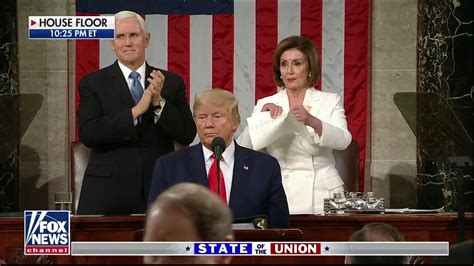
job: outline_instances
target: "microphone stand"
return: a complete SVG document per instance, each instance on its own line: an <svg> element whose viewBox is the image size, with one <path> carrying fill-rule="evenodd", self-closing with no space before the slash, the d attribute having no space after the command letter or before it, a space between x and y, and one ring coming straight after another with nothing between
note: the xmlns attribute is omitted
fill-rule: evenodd
<svg viewBox="0 0 474 266"><path fill-rule="evenodd" d="M217 163L216 164L217 181L217 193L221 198L220 183L220 172L221 174L220 166L220 162L221 158L216 156Z"/></svg>

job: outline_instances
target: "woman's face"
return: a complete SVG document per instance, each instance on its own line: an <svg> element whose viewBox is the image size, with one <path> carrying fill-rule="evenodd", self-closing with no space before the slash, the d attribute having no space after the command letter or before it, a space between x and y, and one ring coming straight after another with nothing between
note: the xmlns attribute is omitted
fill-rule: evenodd
<svg viewBox="0 0 474 266"><path fill-rule="evenodd" d="M305 56L302 52L295 48L291 48L283 52L280 58L280 67L281 77L285 85L286 89L295 90L302 89L306 89L308 85L309 63Z"/></svg>

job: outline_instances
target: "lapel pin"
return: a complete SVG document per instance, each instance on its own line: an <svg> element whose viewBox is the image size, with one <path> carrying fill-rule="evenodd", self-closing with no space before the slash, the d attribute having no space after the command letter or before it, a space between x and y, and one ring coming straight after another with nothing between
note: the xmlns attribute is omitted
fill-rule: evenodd
<svg viewBox="0 0 474 266"><path fill-rule="evenodd" d="M248 166L245 165L243 166L244 170L248 170Z"/></svg>

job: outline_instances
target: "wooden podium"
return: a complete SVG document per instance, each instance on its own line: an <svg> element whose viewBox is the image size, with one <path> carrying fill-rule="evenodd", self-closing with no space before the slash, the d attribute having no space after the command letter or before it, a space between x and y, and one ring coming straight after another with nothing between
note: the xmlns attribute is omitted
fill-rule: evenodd
<svg viewBox="0 0 474 266"><path fill-rule="evenodd" d="M407 215L339 215L317 216L313 215L299 216L291 216L291 229L255 230L235 230L236 241L346 241L352 233L359 229L364 225L371 222L381 222L388 223L396 227L408 241L447 241L451 243L457 243L457 215L453 213L443 214ZM126 216L104 217L72 216L71 221L71 241L139 241L144 227L144 216ZM0 259L10 263L17 263L24 262L35 263L36 256L23 256L23 217L1 217L0 222ZM237 256L232 259L232 263L271 264L292 264L343 263L344 257L326 256L296 256L292 257L274 256ZM42 261L64 264L76 263L87 264L104 264L117 263L136 264L142 262L142 257L82 256L47 256ZM473 239L473 213L466 213L466 239Z"/></svg>

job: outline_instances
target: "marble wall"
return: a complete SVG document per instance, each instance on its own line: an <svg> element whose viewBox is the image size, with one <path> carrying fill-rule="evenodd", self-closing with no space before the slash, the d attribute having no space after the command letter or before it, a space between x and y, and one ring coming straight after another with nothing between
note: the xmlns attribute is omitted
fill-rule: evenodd
<svg viewBox="0 0 474 266"><path fill-rule="evenodd" d="M20 209L41 209L54 207L53 200L54 191L68 191L69 187L68 117L69 99L68 84L69 80L68 57L68 40L29 40L27 34L28 24L28 16L65 15L73 15L75 0L17 0L18 10L18 35L19 47L18 51L19 65L19 90L23 93L40 93L44 98L43 104L37 116L26 133L21 143L20 152L21 156L20 165L20 191L21 195L20 204Z"/></svg>
<svg viewBox="0 0 474 266"><path fill-rule="evenodd" d="M473 60L474 44L474 21L473 2L468 0L444 1L436 1L420 0L418 11L418 92L433 92L441 96L445 105L437 104L425 112L420 111L427 103L419 102L423 106L418 106L418 130L421 137L421 146L419 150L420 197L423 207L436 208L443 207L448 210L455 210L457 206L456 199L456 183L454 168L447 163L448 159L461 158L458 156L468 156L472 159L472 140L473 134L472 127L474 76ZM466 208L473 211L472 196L473 190L472 167L464 167L461 173L464 177L466 197ZM450 109L454 110L456 117L449 117ZM440 121L433 122L427 120L434 116ZM461 125L457 126L456 116Z"/></svg>
<svg viewBox="0 0 474 266"><path fill-rule="evenodd" d="M372 2L372 67L370 72L371 78L371 126L371 160L368 164L370 171L366 176L367 187L366 191L373 190L377 197L385 197L386 205L393 208L402 207L416 207L417 203L416 172L416 139L394 103L393 97L396 92L416 92L416 43L417 21L417 2L410 0L377 0Z"/></svg>
<svg viewBox="0 0 474 266"><path fill-rule="evenodd" d="M0 94L9 94L18 92L18 77L17 40L16 35L17 27L17 23L16 19L17 15L16 0L4 0L0 6ZM9 212L19 210L18 199L18 194L19 184L18 180L19 174L18 153L18 149L11 151L0 151L0 212ZM2 128L3 126L1 120L5 121L3 109L0 105L0 141L4 141L6 134ZM0 143L0 148L5 149L3 143ZM8 153L10 154L5 157L1 155Z"/></svg>

